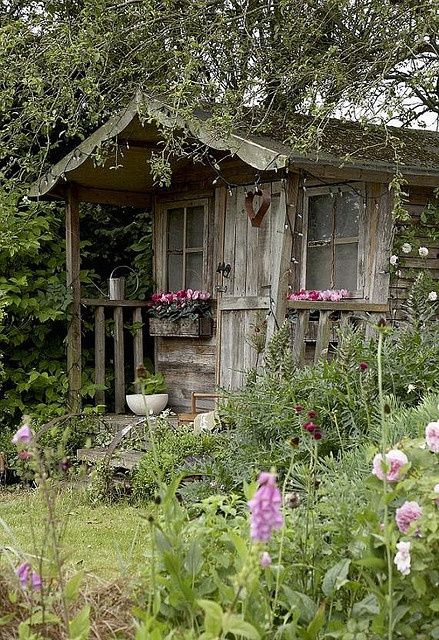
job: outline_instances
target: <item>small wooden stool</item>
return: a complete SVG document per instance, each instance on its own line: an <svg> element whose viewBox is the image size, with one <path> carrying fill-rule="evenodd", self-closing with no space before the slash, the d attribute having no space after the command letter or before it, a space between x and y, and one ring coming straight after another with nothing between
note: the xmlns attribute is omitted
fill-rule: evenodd
<svg viewBox="0 0 439 640"><path fill-rule="evenodd" d="M183 423L187 423L192 422L197 415L203 411L197 411L197 399L217 399L223 396L219 393L213 392L209 393L199 392L192 392L191 397L191 413L186 413L178 414L179 422Z"/></svg>

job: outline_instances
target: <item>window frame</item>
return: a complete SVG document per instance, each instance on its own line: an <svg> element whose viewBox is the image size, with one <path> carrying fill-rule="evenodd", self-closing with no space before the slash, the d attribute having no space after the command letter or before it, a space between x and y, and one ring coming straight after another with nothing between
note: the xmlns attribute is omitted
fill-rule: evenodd
<svg viewBox="0 0 439 640"><path fill-rule="evenodd" d="M209 202L208 198L195 198L197 199L171 201L161 204L161 214L163 218L163 228L164 232L163 245L163 261L161 277L162 284L169 291L169 270L168 265L169 255L182 255L182 285L179 289L186 289L186 256L191 253L202 253L202 276L201 289L207 289L207 249L209 206ZM187 233L187 209L194 207L204 207L203 232L203 243L201 247L186 247ZM175 250L169 250L169 212L174 209L179 209L183 209L184 214L183 228L182 249L180 254Z"/></svg>
<svg viewBox="0 0 439 640"><path fill-rule="evenodd" d="M306 289L308 246L309 199L313 196L334 194L334 196L344 192L350 192L356 194L360 191L363 201L360 205L358 225L358 236L353 236L342 238L337 242L332 237L330 245L333 241L335 245L349 244L358 241L357 267L357 289L354 291L350 291L350 298L364 298L365 283L364 278L365 245L366 237L366 196L364 183L356 183L351 185L332 185L307 188L304 194L303 209L303 237L302 265L300 277L300 288Z"/></svg>

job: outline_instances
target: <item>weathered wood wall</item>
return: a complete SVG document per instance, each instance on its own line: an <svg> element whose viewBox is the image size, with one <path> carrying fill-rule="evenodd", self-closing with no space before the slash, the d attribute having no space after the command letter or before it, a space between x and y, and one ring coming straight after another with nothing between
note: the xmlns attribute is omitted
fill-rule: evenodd
<svg viewBox="0 0 439 640"><path fill-rule="evenodd" d="M409 241L412 246L412 250L408 255L397 250L396 245L391 252L399 256L399 262L390 283L390 302L392 317L397 320L403 317L402 308L406 301L411 287L418 273L425 270L434 280L439 280L439 225L425 224L419 218L429 202L433 202L435 198L433 190L426 187L410 187L409 192L409 201L405 207L410 215L411 221L396 225L396 238L401 243L406 236L410 236ZM419 246L426 246L429 251L427 258L421 258L418 252Z"/></svg>

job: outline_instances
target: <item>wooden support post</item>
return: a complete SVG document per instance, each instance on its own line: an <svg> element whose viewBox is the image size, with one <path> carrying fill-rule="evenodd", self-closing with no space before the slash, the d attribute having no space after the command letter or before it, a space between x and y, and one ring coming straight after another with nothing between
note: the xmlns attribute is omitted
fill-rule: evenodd
<svg viewBox="0 0 439 640"><path fill-rule="evenodd" d="M303 364L305 357L305 350L306 346L305 339L308 328L309 320L309 310L299 310L297 313L297 317L293 342L293 359L296 364L301 365Z"/></svg>
<svg viewBox="0 0 439 640"><path fill-rule="evenodd" d="M274 211L274 205L272 205L273 225L274 232L272 236L274 244L272 250L271 303L273 307L267 323L267 344L273 335L277 327L282 325L285 320L290 269L294 226L296 217L296 206L298 197L299 181L298 173L288 176L283 186L277 211Z"/></svg>
<svg viewBox="0 0 439 640"><path fill-rule="evenodd" d="M137 368L139 364L143 364L143 326L134 331L133 340L134 371L134 382L137 377ZM141 307L136 307L133 311L133 324L137 324L142 323L142 311ZM134 387L136 393L140 393L141 389L139 384L135 382Z"/></svg>
<svg viewBox="0 0 439 640"><path fill-rule="evenodd" d="M330 319L331 311L320 311L319 321L317 335L315 350L314 362L318 362L318 360L322 357L326 359L328 354L330 337L331 335L332 324Z"/></svg>
<svg viewBox="0 0 439 640"><path fill-rule="evenodd" d="M81 305L80 270L80 235L79 206L75 186L70 186L67 195L66 218L66 263L67 289L71 297L69 308L69 315L67 337L67 362L68 384L68 396L67 403L69 411L77 414L81 408Z"/></svg>
<svg viewBox="0 0 439 640"><path fill-rule="evenodd" d="M124 359L124 344L123 321L123 307L118 306L114 308L114 361L115 383L115 413L120 414L124 413L125 407L125 382Z"/></svg>
<svg viewBox="0 0 439 640"><path fill-rule="evenodd" d="M95 310L95 385L105 385L105 310L103 306L98 306ZM95 394L95 405L105 405L105 390L97 390Z"/></svg>

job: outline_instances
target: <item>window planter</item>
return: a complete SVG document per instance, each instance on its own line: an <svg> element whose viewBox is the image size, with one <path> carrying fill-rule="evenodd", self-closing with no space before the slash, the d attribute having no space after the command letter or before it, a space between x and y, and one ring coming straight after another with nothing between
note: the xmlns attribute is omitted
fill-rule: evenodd
<svg viewBox="0 0 439 640"><path fill-rule="evenodd" d="M178 320L173 320L161 318L149 318L149 335L156 337L171 337L194 338L208 338L212 336L212 318L206 317L197 319L182 318Z"/></svg>

